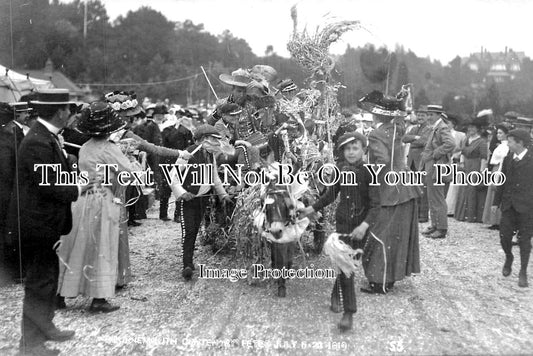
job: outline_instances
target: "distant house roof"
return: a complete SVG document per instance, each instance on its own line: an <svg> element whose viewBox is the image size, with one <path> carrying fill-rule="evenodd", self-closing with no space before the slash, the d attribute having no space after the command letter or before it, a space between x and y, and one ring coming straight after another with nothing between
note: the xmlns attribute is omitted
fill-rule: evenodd
<svg viewBox="0 0 533 356"><path fill-rule="evenodd" d="M49 58L46 63L45 68L39 70L35 70L21 69L17 71L21 73L28 74L32 77L45 80L51 81L55 88L68 89L72 97L81 97L89 93L91 90L80 88L65 75L60 71L54 70L52 62Z"/></svg>

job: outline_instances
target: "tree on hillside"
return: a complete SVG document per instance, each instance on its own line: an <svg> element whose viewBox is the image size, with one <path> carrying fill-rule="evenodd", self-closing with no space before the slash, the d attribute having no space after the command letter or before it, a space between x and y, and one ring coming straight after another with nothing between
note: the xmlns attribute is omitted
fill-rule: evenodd
<svg viewBox="0 0 533 356"><path fill-rule="evenodd" d="M431 102L429 98L427 97L426 92L424 88L423 88L421 89L420 89L414 99L415 108L417 108L422 105L427 105L431 104Z"/></svg>
<svg viewBox="0 0 533 356"><path fill-rule="evenodd" d="M492 109L495 115L499 115L502 114L501 109L500 99L500 95L496 83L492 83L488 88L486 94L480 99L479 104L476 110L478 111L485 109Z"/></svg>

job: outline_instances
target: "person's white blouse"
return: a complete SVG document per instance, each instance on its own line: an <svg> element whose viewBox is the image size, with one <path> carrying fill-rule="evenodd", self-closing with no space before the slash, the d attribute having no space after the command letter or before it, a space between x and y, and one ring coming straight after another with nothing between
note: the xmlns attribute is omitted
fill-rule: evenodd
<svg viewBox="0 0 533 356"><path fill-rule="evenodd" d="M499 169L497 170L501 170L501 167L504 159L507 155L509 151L508 142L507 140L503 140L496 148L493 153L490 162L491 165L495 165L497 164L499 165Z"/></svg>

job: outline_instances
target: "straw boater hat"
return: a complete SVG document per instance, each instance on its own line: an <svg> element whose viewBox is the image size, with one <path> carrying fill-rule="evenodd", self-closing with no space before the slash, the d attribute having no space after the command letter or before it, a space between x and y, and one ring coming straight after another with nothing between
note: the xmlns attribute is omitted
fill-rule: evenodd
<svg viewBox="0 0 533 356"><path fill-rule="evenodd" d="M115 91L109 93L104 96L106 101L111 107L114 110L121 116L124 117L135 116L142 112L142 108L137 101L135 92L131 91L130 92L120 91Z"/></svg>
<svg viewBox="0 0 533 356"><path fill-rule="evenodd" d="M108 103L101 101L93 102L86 108L82 109L80 117L77 122L76 129L82 133L91 136L103 136L118 131L126 126L126 123L119 115Z"/></svg>
<svg viewBox="0 0 533 356"><path fill-rule="evenodd" d="M426 110L426 112L431 113L437 113L441 114L445 113L444 109L443 109L442 105L427 105Z"/></svg>
<svg viewBox="0 0 533 356"><path fill-rule="evenodd" d="M34 110L32 109L26 101L23 101L19 102L13 102L8 104L13 108L15 112L29 112Z"/></svg>
<svg viewBox="0 0 533 356"><path fill-rule="evenodd" d="M406 116L407 114L403 107L403 101L394 97L384 96L382 92L378 91L374 91L361 98L358 102L358 106L362 109L373 114L392 117L401 116Z"/></svg>
<svg viewBox="0 0 533 356"><path fill-rule="evenodd" d="M70 100L69 91L66 89L43 89L35 93L35 100L31 100L30 104L37 107L41 106L70 105L76 105L76 103Z"/></svg>
<svg viewBox="0 0 533 356"><path fill-rule="evenodd" d="M39 113L39 109L44 108L42 109L52 106L60 106L69 105L71 112L75 112L77 107L76 103L70 100L69 91L66 89L40 89L42 90L32 93L30 103Z"/></svg>

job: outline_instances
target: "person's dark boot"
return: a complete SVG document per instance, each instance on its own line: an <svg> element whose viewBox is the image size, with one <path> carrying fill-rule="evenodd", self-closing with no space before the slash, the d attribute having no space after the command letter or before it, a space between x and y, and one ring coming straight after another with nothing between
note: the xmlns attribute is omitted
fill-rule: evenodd
<svg viewBox="0 0 533 356"><path fill-rule="evenodd" d="M384 290L383 285L384 284L376 283L370 283L369 287L364 287L360 288L360 291L364 293L371 294L385 294L387 293L387 289Z"/></svg>
<svg viewBox="0 0 533 356"><path fill-rule="evenodd" d="M61 330L57 329L55 326L47 330L44 330L43 333L45 336L47 340L55 341L60 342L69 340L73 338L75 334L75 331L71 330Z"/></svg>
<svg viewBox="0 0 533 356"><path fill-rule="evenodd" d="M340 299L339 299L338 295L332 295L331 297L331 301L330 310L335 313L341 313L343 309L340 303Z"/></svg>
<svg viewBox="0 0 533 356"><path fill-rule="evenodd" d="M428 227L424 229L421 233L426 236L431 234L437 230L438 229L434 226L428 226Z"/></svg>
<svg viewBox="0 0 533 356"><path fill-rule="evenodd" d="M281 278L279 278L277 282L278 288L277 292L277 296L281 298L285 298L286 296L286 292L285 279Z"/></svg>
<svg viewBox="0 0 533 356"><path fill-rule="evenodd" d="M120 306L112 305L104 299L96 298L94 298L89 309L90 312L97 313L109 313L117 310L121 307Z"/></svg>
<svg viewBox="0 0 533 356"><path fill-rule="evenodd" d="M325 232L321 231L316 231L314 232L313 245L313 249L315 254L319 255L322 251L325 241Z"/></svg>
<svg viewBox="0 0 533 356"><path fill-rule="evenodd" d="M193 271L191 267L187 266L182 271L182 276L186 281L190 281L192 279Z"/></svg>
<svg viewBox="0 0 533 356"><path fill-rule="evenodd" d="M432 233L426 236L433 239L442 239L446 238L447 234L447 230L445 229L437 229Z"/></svg>
<svg viewBox="0 0 533 356"><path fill-rule="evenodd" d="M514 259L513 255L508 255L510 256L506 256L506 259L504 265L502 269L502 275L505 277L509 276L511 274L512 268L513 259Z"/></svg>
<svg viewBox="0 0 533 356"><path fill-rule="evenodd" d="M143 224L141 223L140 223L134 220L128 220L127 224L128 226L137 227Z"/></svg>
<svg viewBox="0 0 533 356"><path fill-rule="evenodd" d="M338 325L338 328L343 332L347 331L351 329L352 329L353 323L353 313L351 312L344 312L343 316L340 321Z"/></svg>
<svg viewBox="0 0 533 356"><path fill-rule="evenodd" d="M527 274L525 270L521 270L519 273L519 277L518 286L521 287L528 287L528 285Z"/></svg>

